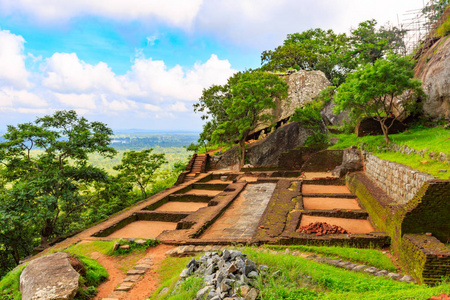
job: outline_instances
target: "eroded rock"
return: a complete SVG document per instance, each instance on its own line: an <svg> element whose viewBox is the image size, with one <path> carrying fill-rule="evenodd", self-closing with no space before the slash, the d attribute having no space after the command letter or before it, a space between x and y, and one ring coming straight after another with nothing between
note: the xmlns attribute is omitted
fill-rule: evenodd
<svg viewBox="0 0 450 300"><path fill-rule="evenodd" d="M69 300L73 299L79 287L78 282L80 276L73 268L70 263L68 254L63 252L58 252L31 261L27 267L23 271L20 277L20 288L23 300Z"/></svg>

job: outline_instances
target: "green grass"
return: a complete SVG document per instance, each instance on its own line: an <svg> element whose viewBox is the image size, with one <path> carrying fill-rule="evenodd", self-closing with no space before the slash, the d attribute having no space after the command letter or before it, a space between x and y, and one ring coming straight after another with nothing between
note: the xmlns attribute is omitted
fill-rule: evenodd
<svg viewBox="0 0 450 300"><path fill-rule="evenodd" d="M412 168L442 179L449 179L449 172L445 173L439 172L440 169L450 169L449 165L432 159L427 156L423 157L417 154L408 155L397 152L385 151L386 146L383 136L372 136L358 137L354 134L340 134L331 136L339 138L338 142L329 149L344 149L353 146L359 146L363 143L367 144L370 151L380 158L403 164ZM427 128L416 127L411 129L407 132L389 135L392 142L400 145L404 145L417 150L421 150L428 149L426 153L434 152L438 154L441 152L450 154L450 131L441 127ZM429 162L424 164L420 162L425 160Z"/></svg>
<svg viewBox="0 0 450 300"><path fill-rule="evenodd" d="M84 243L80 243L72 245L66 249L64 250L74 255L88 255L94 252L98 252L103 254L106 255L111 255L114 243L114 241L91 241L93 242Z"/></svg>
<svg viewBox="0 0 450 300"><path fill-rule="evenodd" d="M268 253L263 253L252 248L248 248L244 250L248 257L258 264L264 264L269 266L269 274L277 270L281 270L283 278L274 278L270 275L265 279L260 280L260 288L263 299L418 299L427 299L442 292L450 290L450 284L446 283L440 286L432 288L424 285L421 286L417 285L394 281L389 279L346 270L332 266L320 264L296 256L279 254L280 255L272 255ZM306 295L299 298L302 293Z"/></svg>
<svg viewBox="0 0 450 300"><path fill-rule="evenodd" d="M26 265L22 265L13 270L8 273L1 279L0 284L0 300L21 300L20 285L20 276L22 272Z"/></svg>
<svg viewBox="0 0 450 300"><path fill-rule="evenodd" d="M363 264L376 267L380 269L384 269L390 271L395 272L396 270L395 266L389 258L379 250L371 249L362 249L346 247L320 246L298 245L288 247L276 246L266 246L267 248L277 250L283 250L288 248L292 251L296 251L320 254L320 255L328 257L335 257L346 260L356 263Z"/></svg>
<svg viewBox="0 0 450 300"><path fill-rule="evenodd" d="M75 297L76 300L87 300L93 298L97 293L97 288L103 281L107 280L109 275L106 269L99 263L96 260L88 258L82 255L74 255L82 263L86 270L86 275L80 278L80 286L76 296Z"/></svg>
<svg viewBox="0 0 450 300"><path fill-rule="evenodd" d="M162 261L160 267L157 271L160 277L160 284L158 288L155 292L149 299L170 299L170 294L173 290L177 281L179 280L179 275L191 258L189 257L177 258L173 257L169 257ZM165 287L169 288L169 292L159 296L160 291ZM193 299L191 296L191 298L187 297L186 299ZM182 297L177 299L183 299Z"/></svg>

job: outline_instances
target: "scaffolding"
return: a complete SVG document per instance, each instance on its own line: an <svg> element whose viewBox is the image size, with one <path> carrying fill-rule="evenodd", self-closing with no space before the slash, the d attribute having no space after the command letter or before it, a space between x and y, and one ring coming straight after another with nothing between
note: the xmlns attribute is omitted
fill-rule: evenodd
<svg viewBox="0 0 450 300"><path fill-rule="evenodd" d="M403 16L402 23L398 25L402 29L406 31L404 38L405 47L408 54L412 53L431 36L434 31L450 16L450 7L446 8L439 4L440 0L431 0L428 2L423 4L423 8L406 11L406 12Z"/></svg>

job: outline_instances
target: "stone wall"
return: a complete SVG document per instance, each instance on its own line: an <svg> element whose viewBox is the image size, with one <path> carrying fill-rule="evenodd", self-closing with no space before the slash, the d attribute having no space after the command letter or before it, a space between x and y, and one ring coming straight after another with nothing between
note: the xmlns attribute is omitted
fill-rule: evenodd
<svg viewBox="0 0 450 300"><path fill-rule="evenodd" d="M395 201L395 204L404 204L411 200L425 182L434 179L433 177L410 168L401 164L383 160L374 155L364 151L365 165L365 174L372 180Z"/></svg>
<svg viewBox="0 0 450 300"><path fill-rule="evenodd" d="M450 250L441 242L432 236L412 234L405 234L402 239L402 250L400 253L400 259L402 264L408 271L412 275L417 279L419 283L431 284L435 284L441 281L442 278L450 275Z"/></svg>

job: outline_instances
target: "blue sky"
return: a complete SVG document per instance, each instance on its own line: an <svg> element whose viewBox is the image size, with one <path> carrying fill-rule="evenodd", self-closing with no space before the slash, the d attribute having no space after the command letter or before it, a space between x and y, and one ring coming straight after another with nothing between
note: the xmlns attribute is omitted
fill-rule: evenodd
<svg viewBox="0 0 450 300"><path fill-rule="evenodd" d="M0 0L0 131L5 131L6 125L28 122L59 109L74 109L87 118L104 122L114 129L186 130L201 131L202 120L192 112L192 105L201 94L202 89L214 84L223 84L230 75L237 71L260 66L260 53L264 50L272 49L281 44L287 34L318 27L344 33L359 23L374 17L381 25L389 21L397 26L397 16L401 20L405 11L422 7L422 0L373 1L369 0L182 0L58 0Z"/></svg>

